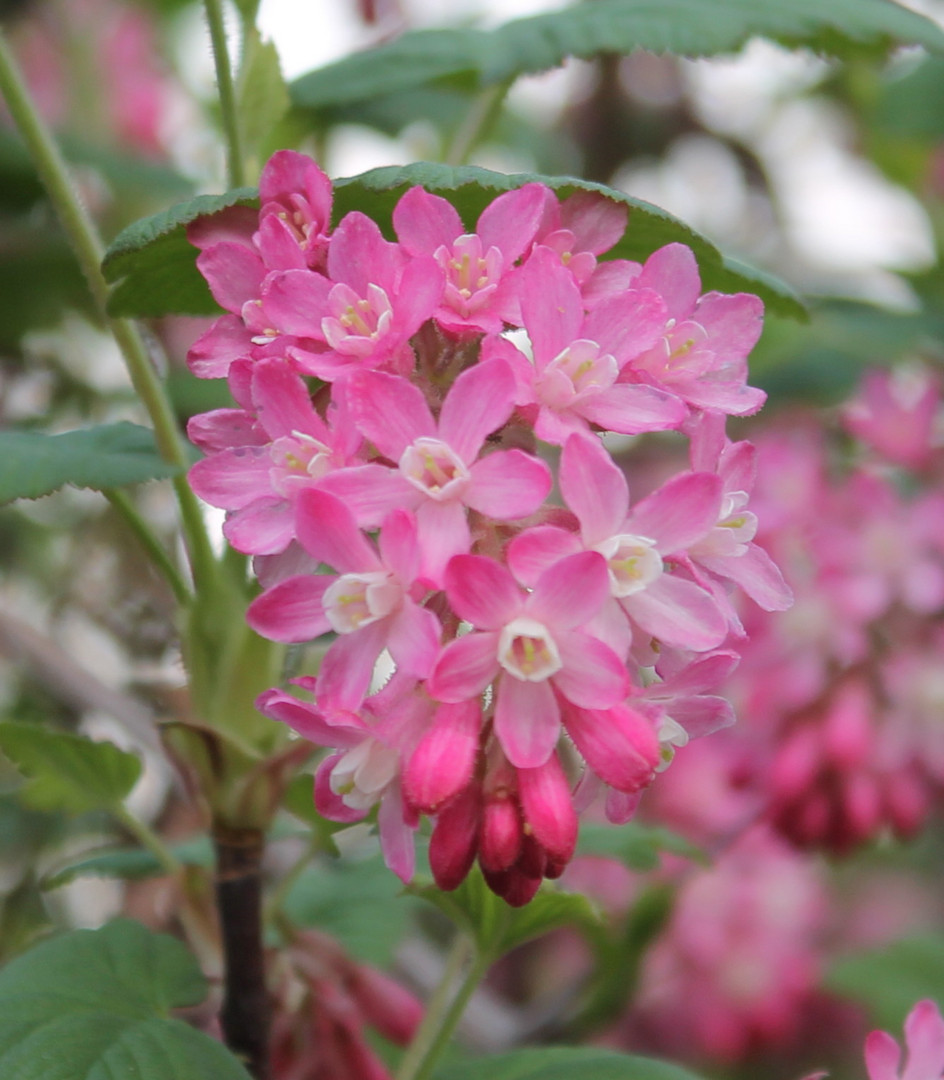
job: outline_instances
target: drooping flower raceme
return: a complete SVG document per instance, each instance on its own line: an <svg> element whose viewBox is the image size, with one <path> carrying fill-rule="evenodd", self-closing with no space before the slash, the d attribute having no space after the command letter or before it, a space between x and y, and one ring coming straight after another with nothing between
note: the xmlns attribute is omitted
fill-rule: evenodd
<svg viewBox="0 0 944 1080"><path fill-rule="evenodd" d="M599 796L611 820L623 822L676 745L731 721L724 699L706 693L737 661L737 634L726 592L753 575L732 568L752 549L747 531L720 548L716 535L739 505L729 470L709 454L630 507L629 485L599 436L669 431L682 440L707 415L722 433L725 414L751 412L763 398L745 385L745 357L759 329L760 301L750 296L702 295L692 253L674 244L645 264L598 259L620 241L627 219L621 204L589 190L562 201L536 182L497 196L470 227L442 195L411 188L393 208L394 241L363 213L348 213L331 228L331 184L311 160L282 150L263 169L261 211L239 207L191 225L199 265L226 314L195 345L190 358L196 375L227 378L238 406L193 418L190 436L207 455L190 473L197 494L228 513L224 532L235 547L254 556L264 589L250 607L249 622L261 634L286 643L328 639L319 672L262 696L261 710L329 751L317 768L317 809L337 821L358 821L376 808L386 862L405 880L413 873L412 832L423 813L434 819L429 861L440 886L453 889L477 860L490 887L513 904L527 903L544 879L558 877L575 851L578 808ZM565 505L549 503L558 459L556 480Z"/></svg>

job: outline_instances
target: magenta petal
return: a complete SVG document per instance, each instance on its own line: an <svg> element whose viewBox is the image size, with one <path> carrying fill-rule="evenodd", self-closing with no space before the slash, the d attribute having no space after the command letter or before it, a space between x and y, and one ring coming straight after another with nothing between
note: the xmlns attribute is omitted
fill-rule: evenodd
<svg viewBox="0 0 944 1080"><path fill-rule="evenodd" d="M587 399L579 404L579 411L589 420L608 431L630 435L653 431L673 430L688 416L688 409L678 396L658 388L642 384L617 383L605 392Z"/></svg>
<svg viewBox="0 0 944 1080"><path fill-rule="evenodd" d="M200 216L186 226L187 241L202 251L223 241L233 241L250 249L253 235L258 223L258 212L254 207L237 205L225 208L213 214Z"/></svg>
<svg viewBox="0 0 944 1080"><path fill-rule="evenodd" d="M746 293L726 294L711 292L702 297L698 303L693 316L708 333L712 350L723 357L745 358L757 342L762 331L764 309L763 302L755 295Z"/></svg>
<svg viewBox="0 0 944 1080"><path fill-rule="evenodd" d="M521 768L518 773L518 790L524 818L538 841L551 856L564 863L568 862L574 854L578 831L578 821L571 796L570 784L556 755L552 753L544 764L536 768Z"/></svg>
<svg viewBox="0 0 944 1080"><path fill-rule="evenodd" d="M324 614L322 600L325 590L337 579L331 575L301 575L284 580L256 597L249 606L246 617L250 627L263 637L279 642L301 642L313 640L330 629L330 625Z"/></svg>
<svg viewBox="0 0 944 1080"><path fill-rule="evenodd" d="M908 1060L901 1080L938 1080L944 1068L944 1023L936 1003L928 998L917 1003L906 1018L904 1026L905 1040L908 1051Z"/></svg>
<svg viewBox="0 0 944 1080"><path fill-rule="evenodd" d="M491 630L499 629L520 613L525 597L507 568L492 559L476 555L459 555L450 561L445 573L444 585L452 608L459 617L480 629Z"/></svg>
<svg viewBox="0 0 944 1080"><path fill-rule="evenodd" d="M322 318L327 312L327 302L333 283L320 275L306 270L289 270L270 274L266 281L263 293L263 309L267 322L282 333L320 340L324 337L321 327Z"/></svg>
<svg viewBox="0 0 944 1080"><path fill-rule="evenodd" d="M570 630L582 625L597 615L611 594L606 561L597 551L583 551L567 557L546 570L537 581L526 605L527 614L557 630Z"/></svg>
<svg viewBox="0 0 944 1080"><path fill-rule="evenodd" d="M520 450L495 451L475 463L470 470L471 480L465 498L468 505L489 517L499 520L513 520L533 514L541 505L551 490L552 480L550 469L544 461Z"/></svg>
<svg viewBox="0 0 944 1080"><path fill-rule="evenodd" d="M416 511L419 544L422 552L421 575L437 585L442 582L447 564L456 555L467 554L471 545L471 536L464 505L458 501L440 502L425 498Z"/></svg>
<svg viewBox="0 0 944 1080"><path fill-rule="evenodd" d="M501 194L487 206L478 219L476 231L481 240L483 253L493 246L501 251L507 267L526 251L533 239L541 220L547 194L547 188L537 183L529 183L518 189Z"/></svg>
<svg viewBox="0 0 944 1080"><path fill-rule="evenodd" d="M294 517L293 508L286 500L279 498L262 498L241 509L231 513L225 522L223 528L224 536L237 551L254 555L272 555L282 553L294 538Z"/></svg>
<svg viewBox="0 0 944 1080"><path fill-rule="evenodd" d="M352 633L339 636L328 649L324 657L318 678L318 700L333 708L354 711L359 709L369 689L377 659L387 643L389 619L381 619L375 622L368 623Z"/></svg>
<svg viewBox="0 0 944 1080"><path fill-rule="evenodd" d="M629 679L625 666L611 649L599 640L579 631L569 631L556 634L555 639L564 666L552 678L556 689L569 701L583 708L606 709L616 704L626 697L629 689Z"/></svg>
<svg viewBox="0 0 944 1080"><path fill-rule="evenodd" d="M899 1045L891 1035L884 1031L877 1030L870 1032L865 1041L865 1062L869 1080L898 1080L901 1051Z"/></svg>
<svg viewBox="0 0 944 1080"><path fill-rule="evenodd" d="M188 472L188 482L197 495L212 506L233 510L247 506L259 498L274 495L269 480L271 461L268 449L264 447L245 446L222 451L197 462Z"/></svg>
<svg viewBox="0 0 944 1080"><path fill-rule="evenodd" d="M591 546L618 534L629 509L629 492L625 477L596 436L573 435L566 442L561 456L559 482L564 500L580 520L582 537L587 545Z"/></svg>
<svg viewBox="0 0 944 1080"><path fill-rule="evenodd" d="M510 762L520 768L535 768L544 764L552 754L560 733L560 709L549 681L527 683L504 672L497 690L494 721L495 733Z"/></svg>
<svg viewBox="0 0 944 1080"><path fill-rule="evenodd" d="M249 355L253 346L250 332L238 315L229 314L222 316L193 343L187 354L187 362L193 374L200 378L225 378L234 362Z"/></svg>
<svg viewBox="0 0 944 1080"><path fill-rule="evenodd" d="M348 399L352 415L358 428L377 448L384 456L397 463L404 451L416 438L437 435L437 427L422 392L406 379L375 371L364 371L353 374L348 384Z"/></svg>
<svg viewBox="0 0 944 1080"><path fill-rule="evenodd" d="M365 528L378 528L392 511L401 508L412 508L422 501L422 495L396 470L375 463L361 466L339 469L324 476L318 483L319 488L341 500L353 513L358 524Z"/></svg>
<svg viewBox="0 0 944 1080"><path fill-rule="evenodd" d="M709 558L699 560L706 569L735 582L765 611L785 611L793 604L793 593L784 580L780 570L766 552L756 544L751 544L742 556L715 559Z"/></svg>
<svg viewBox="0 0 944 1080"><path fill-rule="evenodd" d="M381 560L407 587L417 578L420 567L420 550L418 546L416 521L413 515L406 511L395 510L385 520L378 538L378 544Z"/></svg>
<svg viewBox="0 0 944 1080"><path fill-rule="evenodd" d="M658 293L650 289L634 288L598 304L589 314L580 335L595 341L600 345L601 352L612 354L621 369L628 361L654 346L664 334L667 315L664 301Z"/></svg>
<svg viewBox="0 0 944 1080"><path fill-rule="evenodd" d="M538 247L525 265L520 276L520 299L523 321L531 339L536 369L540 370L576 339L583 321L583 304L578 287L569 271L562 266L557 255L548 248Z"/></svg>
<svg viewBox="0 0 944 1080"><path fill-rule="evenodd" d="M690 738L699 738L713 733L735 723L735 715L731 703L725 698L709 695L702 695L695 697L673 700L668 710L672 718L682 726Z"/></svg>
<svg viewBox="0 0 944 1080"><path fill-rule="evenodd" d="M442 705L436 712L432 725L420 740L409 759L403 775L403 787L408 801L422 812L435 813L448 800L455 796L471 781L478 749L482 722L481 705L477 698L453 704Z"/></svg>
<svg viewBox="0 0 944 1080"><path fill-rule="evenodd" d="M330 788L331 773L344 754L336 754L328 757L319 766L315 774L314 795L315 806L319 813L329 820L347 823L361 821L366 815L368 810L351 808L344 803L341 797Z"/></svg>
<svg viewBox="0 0 944 1080"><path fill-rule="evenodd" d="M387 647L399 670L407 671L422 679L428 676L440 652L440 641L442 630L438 619L433 612L407 599L400 610L391 617L388 643Z"/></svg>
<svg viewBox="0 0 944 1080"><path fill-rule="evenodd" d="M665 555L683 551L704 537L717 523L720 515L722 492L720 479L713 473L684 473L672 478L634 507L624 531L653 539L660 554Z"/></svg>
<svg viewBox="0 0 944 1080"><path fill-rule="evenodd" d="M442 651L427 682L427 690L431 697L441 702L456 703L478 697L490 683L499 670L497 655L498 633L494 631L469 633L450 642Z"/></svg>
<svg viewBox="0 0 944 1080"><path fill-rule="evenodd" d="M499 358L483 363L481 362L459 375L444 401L439 420L439 433L466 464L473 461L487 435L501 427L509 419L515 403L515 377L508 363Z"/></svg>
<svg viewBox="0 0 944 1080"><path fill-rule="evenodd" d="M628 207L599 193L590 191L579 191L562 202L560 207L561 225L574 233L577 249L599 254L608 250L625 234L628 217Z"/></svg>
<svg viewBox="0 0 944 1080"><path fill-rule="evenodd" d="M306 489L301 492L296 502L296 533L299 541L311 557L328 565L341 574L352 572L367 572L382 569L382 565L376 552L358 527L351 511L336 497L326 492L315 489Z"/></svg>
<svg viewBox="0 0 944 1080"><path fill-rule="evenodd" d="M691 249L681 243L673 243L665 246L652 254L646 262L642 272L636 280L633 286L652 288L663 296L669 317L677 320L687 317L694 307L701 289L701 285L696 260Z"/></svg>
<svg viewBox="0 0 944 1080"><path fill-rule="evenodd" d="M464 227L457 211L447 199L431 194L417 186L407 191L400 199L394 208L392 218L397 237L405 251L412 255L433 254L441 246L451 247L454 240L464 233Z"/></svg>
<svg viewBox="0 0 944 1080"><path fill-rule="evenodd" d="M642 591L623 600L624 608L634 621L649 634L666 644L699 652L718 647L727 635L727 621L710 594L692 582L664 573Z"/></svg>
<svg viewBox="0 0 944 1080"><path fill-rule="evenodd" d="M267 441L263 432L259 431L254 415L247 410L232 408L222 408L191 417L187 424L187 438L205 453L210 454L239 446L262 445Z"/></svg>
<svg viewBox="0 0 944 1080"><path fill-rule="evenodd" d="M252 378L252 396L259 420L269 437L273 440L299 431L327 443L330 436L324 423L314 409L308 389L300 376L290 369L286 361L280 358L262 360L255 365Z"/></svg>
<svg viewBox="0 0 944 1080"><path fill-rule="evenodd" d="M305 254L299 245L298 238L293 228L276 212L262 214L255 238L257 248L266 266L272 270L308 269Z"/></svg>
<svg viewBox="0 0 944 1080"><path fill-rule="evenodd" d="M621 704L609 709L599 710L568 708L564 714L565 728L592 771L607 784L624 793L634 793L649 784L660 761L660 746L651 724L641 713Z"/></svg>
<svg viewBox="0 0 944 1080"><path fill-rule="evenodd" d="M265 716L286 724L309 741L318 745L345 749L355 746L364 739L364 728L354 724L330 724L314 705L298 700L280 689L272 689L260 695L255 705Z"/></svg>
<svg viewBox="0 0 944 1080"><path fill-rule="evenodd" d="M582 550L581 542L575 534L554 526L537 526L521 533L513 539L506 550L506 561L516 579L525 586L532 587L546 569L566 557Z"/></svg>
<svg viewBox="0 0 944 1080"><path fill-rule="evenodd" d="M259 298L265 271L262 261L254 250L239 242L225 241L213 245L201 252L196 261L200 271L206 279L214 298L225 310L238 315L247 301Z"/></svg>
<svg viewBox="0 0 944 1080"><path fill-rule="evenodd" d="M304 194L316 220L320 220L322 227L326 225L330 217L332 197L332 187L330 179L310 157L294 150L278 150L270 156L261 174L259 183L260 201L264 204L275 201L281 201L295 193Z"/></svg>
<svg viewBox="0 0 944 1080"><path fill-rule="evenodd" d="M391 288L408 259L397 244L385 240L378 225L370 218L358 211L351 211L344 216L333 234L328 251L327 269L332 282L344 282L362 297L366 295L369 284L374 283L387 290Z"/></svg>

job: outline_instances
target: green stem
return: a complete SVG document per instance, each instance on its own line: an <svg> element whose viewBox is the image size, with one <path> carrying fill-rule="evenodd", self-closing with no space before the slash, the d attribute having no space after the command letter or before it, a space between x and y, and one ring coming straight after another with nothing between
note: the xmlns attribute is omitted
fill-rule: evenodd
<svg viewBox="0 0 944 1080"><path fill-rule="evenodd" d="M487 956L476 953L471 941L460 932L448 958L442 980L427 1005L426 1013L414 1039L401 1061L396 1080L427 1080L434 1066L447 1046L471 996L486 973L490 962ZM468 971L457 989L455 985L462 971L468 964Z"/></svg>
<svg viewBox="0 0 944 1080"><path fill-rule="evenodd" d="M474 99L466 115L456 133L446 153L445 163L454 166L466 164L472 151L490 129L497 118L513 80L506 80L485 90Z"/></svg>
<svg viewBox="0 0 944 1080"><path fill-rule="evenodd" d="M152 563L162 574L170 586L178 603L182 606L190 602L191 596L189 587L180 574L161 544L130 499L124 492L116 489L102 491L107 500L122 517L134 534L148 555Z"/></svg>
<svg viewBox="0 0 944 1080"><path fill-rule="evenodd" d="M98 310L120 348L133 385L151 419L158 448L164 460L184 470L189 464L188 454L171 407L140 334L129 320L109 317L107 310L109 287L101 271L103 246L95 226L73 189L66 165L48 129L36 111L4 36L0 30L0 91L30 153L41 180L63 226ZM195 582L213 572L214 560L198 502L181 475L173 479Z"/></svg>
<svg viewBox="0 0 944 1080"><path fill-rule="evenodd" d="M183 869L183 865L163 841L149 826L134 815L122 804L118 804L112 810L118 820L138 841L145 848L155 856L168 875L178 875Z"/></svg>
<svg viewBox="0 0 944 1080"><path fill-rule="evenodd" d="M242 143L236 98L235 84L227 45L222 0L204 0L205 12L212 45L225 138L227 143L228 182L230 187L239 187L245 183Z"/></svg>

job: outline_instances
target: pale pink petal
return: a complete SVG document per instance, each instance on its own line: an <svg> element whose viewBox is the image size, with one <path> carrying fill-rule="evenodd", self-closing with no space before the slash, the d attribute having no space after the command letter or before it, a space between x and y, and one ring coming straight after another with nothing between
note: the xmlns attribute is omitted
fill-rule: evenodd
<svg viewBox="0 0 944 1080"><path fill-rule="evenodd" d="M550 470L545 462L518 449L493 452L476 462L470 470L471 481L465 495L467 504L487 516L500 520L512 520L528 516L539 508L549 493L553 482Z"/></svg>
<svg viewBox="0 0 944 1080"><path fill-rule="evenodd" d="M426 436L437 436L437 427L423 394L418 388L404 378L375 371L363 371L353 374L348 383L348 401L354 421L359 429L377 448L384 456L397 463L404 451L415 439Z"/></svg>
<svg viewBox="0 0 944 1080"><path fill-rule="evenodd" d="M187 224L186 233L188 242L202 251L223 241L239 243L251 249L251 239L258 222L258 212L254 207L237 205L225 208L213 214L203 215Z"/></svg>
<svg viewBox="0 0 944 1080"><path fill-rule="evenodd" d="M329 276L333 282L343 282L351 287L361 296L366 296L369 284L376 284L387 290L392 290L407 261L407 257L397 244L385 241L378 225L370 218L357 210L345 215L334 232L329 246L327 266Z"/></svg>
<svg viewBox="0 0 944 1080"><path fill-rule="evenodd" d="M735 723L735 715L732 705L727 699L710 695L699 696L671 701L668 711L672 718L682 726L690 738L699 738L713 733Z"/></svg>
<svg viewBox="0 0 944 1080"><path fill-rule="evenodd" d="M233 362L249 355L253 347L250 332L237 314L223 315L193 343L187 354L187 363L193 374L200 378L215 378L226 377Z"/></svg>
<svg viewBox="0 0 944 1080"><path fill-rule="evenodd" d="M495 733L510 762L518 768L535 768L544 764L552 754L560 733L560 709L549 682L528 682L517 679L504 672L497 688L494 722Z"/></svg>
<svg viewBox="0 0 944 1080"><path fill-rule="evenodd" d="M492 680L499 670L497 655L498 631L468 633L450 642L442 651L426 684L427 691L433 699L443 702L456 703L478 697Z"/></svg>
<svg viewBox="0 0 944 1080"><path fill-rule="evenodd" d="M660 554L665 555L683 551L704 537L717 523L721 510L722 485L719 477L711 473L683 473L672 478L634 507L624 531L653 539Z"/></svg>
<svg viewBox="0 0 944 1080"><path fill-rule="evenodd" d="M313 640L331 629L324 613L322 599L325 591L337 579L332 575L301 575L284 580L256 597L249 606L246 616L249 626L263 637L279 642L301 642Z"/></svg>
<svg viewBox="0 0 944 1080"><path fill-rule="evenodd" d="M612 789L607 791L605 802L605 814L609 822L613 824L625 824L633 817L638 807L641 797L641 792L627 793Z"/></svg>
<svg viewBox="0 0 944 1080"><path fill-rule="evenodd" d="M707 330L712 350L723 356L745 357L753 348L762 333L764 308L763 303L756 295L746 293L726 294L712 292L706 294L700 299L692 317Z"/></svg>
<svg viewBox="0 0 944 1080"><path fill-rule="evenodd" d="M454 240L464 233L464 227L457 211L447 199L431 194L417 186L407 191L400 199L394 208L392 218L397 237L406 252L412 255L433 254L441 246L451 247Z"/></svg>
<svg viewBox="0 0 944 1080"><path fill-rule="evenodd" d="M664 301L658 293L651 289L634 288L599 303L588 315L581 331L581 336L597 342L602 352L612 354L621 369L630 359L646 351L658 342L664 333L667 315Z"/></svg>
<svg viewBox="0 0 944 1080"><path fill-rule="evenodd" d="M745 416L752 415L760 409L766 400L767 395L764 391L744 385L741 381L728 382L714 381L708 378L691 381L684 389L684 398L691 404L699 408L716 410L733 416Z"/></svg>
<svg viewBox="0 0 944 1080"><path fill-rule="evenodd" d="M454 556L468 554L471 544L471 536L464 506L458 501L438 502L432 499L424 499L416 511L419 545L422 553L421 575L438 585L442 581L447 565Z"/></svg>
<svg viewBox="0 0 944 1080"><path fill-rule="evenodd" d="M337 498L350 508L360 526L367 528L378 528L392 511L400 508L409 509L414 508L425 499L422 495L399 471L376 463L335 470L317 481L319 488Z"/></svg>
<svg viewBox="0 0 944 1080"><path fill-rule="evenodd" d="M273 495L270 480L271 458L266 447L245 446L222 451L195 463L188 472L188 482L197 495L212 506L233 510L247 506L259 498Z"/></svg>
<svg viewBox="0 0 944 1080"><path fill-rule="evenodd" d="M605 392L586 399L576 406L582 415L605 430L630 435L653 431L672 430L678 427L689 413L685 404L678 396L661 389L643 384L625 383L616 383Z"/></svg>
<svg viewBox="0 0 944 1080"><path fill-rule="evenodd" d="M284 551L294 538L294 510L286 500L277 498L262 498L229 515L223 526L224 535L233 548L242 553L256 555L273 555Z"/></svg>
<svg viewBox="0 0 944 1080"><path fill-rule="evenodd" d="M727 635L727 622L711 595L692 582L665 573L641 591L623 600L624 609L641 628L653 637L666 644L695 651L705 651L719 646Z"/></svg>
<svg viewBox="0 0 944 1080"><path fill-rule="evenodd" d="M338 636L324 655L318 679L318 700L333 708L354 711L360 707L369 689L377 659L387 643L389 620L381 619L364 625L352 633Z"/></svg>
<svg viewBox="0 0 944 1080"><path fill-rule="evenodd" d="M389 786L381 802L378 813L378 827L384 862L404 883L408 883L412 877L415 869L415 849L413 831L404 820L404 810L399 786L395 783Z"/></svg>
<svg viewBox="0 0 944 1080"><path fill-rule="evenodd" d="M544 571L535 583L533 591L526 604L526 613L554 630L571 630L584 624L598 613L610 595L610 588L606 560L597 551L582 551L567 557Z"/></svg>
<svg viewBox="0 0 944 1080"><path fill-rule="evenodd" d="M405 600L400 610L391 616L387 646L398 670L407 671L423 679L430 673L440 651L441 625L433 612L409 600Z"/></svg>
<svg viewBox="0 0 944 1080"><path fill-rule="evenodd" d="M944 1069L944 1021L934 1001L926 999L917 1003L906 1018L904 1027L906 1045L908 1049L908 1059L901 1080L939 1080Z"/></svg>
<svg viewBox="0 0 944 1080"><path fill-rule="evenodd" d="M515 377L508 363L500 358L485 362L481 362L460 374L447 395L442 407L439 420L440 435L467 465L474 460L486 436L504 425L510 416L515 404Z"/></svg>
<svg viewBox="0 0 944 1080"><path fill-rule="evenodd" d="M452 608L459 617L480 629L497 630L519 614L524 602L524 595L508 570L493 559L476 555L458 555L450 562L445 573L444 585Z"/></svg>
<svg viewBox="0 0 944 1080"><path fill-rule="evenodd" d="M740 660L739 654L732 651L720 651L696 659L677 669L663 658L657 666L657 671L666 681L673 695L684 695L699 694L717 687L734 671Z"/></svg>
<svg viewBox="0 0 944 1080"><path fill-rule="evenodd" d="M415 518L407 511L395 510L385 520L378 538L378 546L382 562L389 569L408 587L417 578L420 568L420 551L417 540L417 531Z"/></svg>
<svg viewBox="0 0 944 1080"><path fill-rule="evenodd" d="M520 276L520 301L523 320L531 340L536 367L539 371L578 337L583 318L583 305L579 290L572 276L561 264L556 254L545 247L538 247L527 262Z"/></svg>
<svg viewBox="0 0 944 1080"><path fill-rule="evenodd" d="M561 226L574 233L577 249L600 254L610 249L624 234L628 218L628 207L599 193L590 191L579 191L563 201L560 206Z"/></svg>
<svg viewBox="0 0 944 1080"><path fill-rule="evenodd" d="M532 587L545 570L562 559L578 552L583 548L577 535L555 526L537 526L521 533L515 537L506 550L506 561L516 579L525 586Z"/></svg>
<svg viewBox="0 0 944 1080"><path fill-rule="evenodd" d="M232 408L222 408L191 417L187 424L187 438L205 453L209 454L239 446L262 445L267 441L263 432L260 431L253 414L247 410Z"/></svg>
<svg viewBox="0 0 944 1080"><path fill-rule="evenodd" d="M333 283L319 274L305 270L290 270L269 274L262 292L264 313L267 322L282 333L321 340L324 336L321 327L321 321L328 309L328 299Z"/></svg>
<svg viewBox="0 0 944 1080"><path fill-rule="evenodd" d="M629 492L625 476L595 436L573 435L566 441L561 457L559 480L561 491L565 501L578 517L584 542L591 546L618 533L627 515L629 504Z"/></svg>
<svg viewBox="0 0 944 1080"><path fill-rule="evenodd" d="M583 708L606 709L625 698L629 689L629 678L625 667L618 656L605 644L587 634L576 631L567 631L554 636L564 666L552 678L555 688L569 701Z"/></svg>
<svg viewBox="0 0 944 1080"><path fill-rule="evenodd" d="M326 492L307 488L300 493L296 502L296 534L299 541L313 559L326 564L339 573L365 572L382 569L382 565L375 550L358 527L353 514L338 498Z"/></svg>

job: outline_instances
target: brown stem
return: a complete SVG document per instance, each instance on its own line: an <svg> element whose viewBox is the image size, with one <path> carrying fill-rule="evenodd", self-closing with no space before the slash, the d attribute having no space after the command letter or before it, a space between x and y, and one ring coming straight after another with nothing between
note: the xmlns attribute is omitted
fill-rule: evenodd
<svg viewBox="0 0 944 1080"><path fill-rule="evenodd" d="M269 1007L266 987L262 932L262 892L261 865L265 838L260 830L250 829L236 830L217 825L214 829L217 868L216 891L221 927L224 958L224 996L220 1019L226 1043L232 1051L241 1057L255 1080L268 1080Z"/></svg>

